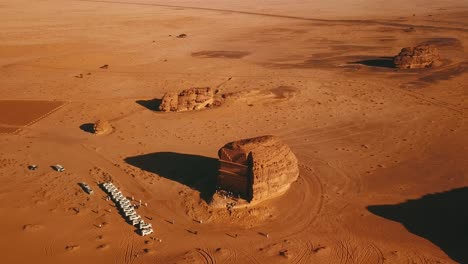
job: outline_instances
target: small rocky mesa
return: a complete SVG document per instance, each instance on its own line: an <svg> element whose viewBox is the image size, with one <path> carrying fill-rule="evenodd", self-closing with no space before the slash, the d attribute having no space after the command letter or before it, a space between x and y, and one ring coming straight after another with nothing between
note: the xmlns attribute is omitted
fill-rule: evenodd
<svg viewBox="0 0 468 264"><path fill-rule="evenodd" d="M208 87L202 88L192 88L184 90L179 93L173 92L169 92L164 95L161 103L158 110L165 112L178 112L187 111L198 110L209 107L216 104L214 93L212 89Z"/></svg>
<svg viewBox="0 0 468 264"><path fill-rule="evenodd" d="M394 57L393 61L396 68L406 69L423 68L427 68L436 66L440 65L440 57L438 49L436 47L429 45L421 45L414 47L409 47L403 48L399 54Z"/></svg>
<svg viewBox="0 0 468 264"><path fill-rule="evenodd" d="M112 131L112 127L108 121L103 119L100 119L93 124L93 133L97 135L107 134L111 132Z"/></svg>
<svg viewBox="0 0 468 264"><path fill-rule="evenodd" d="M220 164L219 174L217 180L217 185L219 189L233 197L244 199L249 202L258 202L283 194L290 187L291 183L296 181L299 175L298 160L287 145L278 138L274 136L262 136L256 138L246 139L229 143L222 147L218 153Z"/></svg>

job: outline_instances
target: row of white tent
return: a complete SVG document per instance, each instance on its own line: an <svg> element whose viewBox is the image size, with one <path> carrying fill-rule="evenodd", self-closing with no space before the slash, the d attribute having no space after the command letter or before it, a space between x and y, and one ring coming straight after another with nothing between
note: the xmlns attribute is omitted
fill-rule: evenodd
<svg viewBox="0 0 468 264"><path fill-rule="evenodd" d="M143 236L153 233L153 231L151 223L145 223L141 216L137 214L134 207L131 203L131 201L126 198L118 189L114 184L110 182L106 182L101 185L108 194L124 216L125 216L126 220L134 226L137 226L139 233Z"/></svg>

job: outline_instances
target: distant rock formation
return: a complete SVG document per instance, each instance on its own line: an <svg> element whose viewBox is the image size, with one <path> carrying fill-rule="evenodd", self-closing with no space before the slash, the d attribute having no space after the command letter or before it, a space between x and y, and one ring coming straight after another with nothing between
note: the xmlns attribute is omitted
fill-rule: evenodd
<svg viewBox="0 0 468 264"><path fill-rule="evenodd" d="M438 49L436 47L429 45L419 45L421 46L403 48L399 54L395 56L393 60L395 67L405 69L434 67L440 64L440 57Z"/></svg>
<svg viewBox="0 0 468 264"><path fill-rule="evenodd" d="M287 190L292 183L296 181L299 175L298 160L287 145L278 138L273 136L263 136L255 138L246 139L229 143L222 147L218 153L220 160L220 173L218 179L218 186L227 189L235 194L240 193L250 201L261 201L281 194Z"/></svg>
<svg viewBox="0 0 468 264"><path fill-rule="evenodd" d="M205 108L213 104L214 102L214 94L212 89L208 87L203 88L192 88L184 90L179 93L170 92L165 94L159 107L159 110L165 112L176 112L197 110Z"/></svg>
<svg viewBox="0 0 468 264"><path fill-rule="evenodd" d="M108 121L106 120L101 119L97 121L96 121L93 126L93 133L99 135L106 134L112 131L112 127Z"/></svg>

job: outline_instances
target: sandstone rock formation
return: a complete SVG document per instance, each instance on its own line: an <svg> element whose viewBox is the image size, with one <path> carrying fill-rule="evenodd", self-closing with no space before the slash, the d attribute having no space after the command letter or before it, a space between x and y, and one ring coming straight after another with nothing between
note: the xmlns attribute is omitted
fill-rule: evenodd
<svg viewBox="0 0 468 264"><path fill-rule="evenodd" d="M173 112L178 111L178 98L179 94L175 92L167 92L163 97L160 105L159 108L160 111L169 112Z"/></svg>
<svg viewBox="0 0 468 264"><path fill-rule="evenodd" d="M278 138L273 136L264 136L255 138L246 139L229 143L221 148L218 153L220 161L220 174L218 178L218 186L225 188L234 193L240 193L250 201L261 201L281 194L289 188L290 184L297 180L299 173L298 163L297 159L288 146Z"/></svg>
<svg viewBox="0 0 468 264"><path fill-rule="evenodd" d="M421 46L403 48L399 54L395 56L393 60L395 67L400 68L406 69L419 68L426 68L436 66L440 63L440 56L437 48L433 46L429 45L419 45Z"/></svg>
<svg viewBox="0 0 468 264"><path fill-rule="evenodd" d="M171 92L165 94L159 107L159 110L165 112L175 112L197 110L202 109L211 105L214 103L214 94L212 89L208 87L204 88L192 88L184 90L179 93L175 93Z"/></svg>
<svg viewBox="0 0 468 264"><path fill-rule="evenodd" d="M93 133L99 135L106 134L112 131L112 127L108 121L106 120L101 119L97 121L96 121L93 126Z"/></svg>

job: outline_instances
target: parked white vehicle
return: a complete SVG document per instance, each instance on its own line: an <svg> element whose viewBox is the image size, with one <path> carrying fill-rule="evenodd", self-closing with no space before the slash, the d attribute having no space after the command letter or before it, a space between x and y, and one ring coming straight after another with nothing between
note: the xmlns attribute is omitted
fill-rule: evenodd
<svg viewBox="0 0 468 264"><path fill-rule="evenodd" d="M123 209L123 210L125 213L136 212L133 208L126 208L128 209Z"/></svg>
<svg viewBox="0 0 468 264"><path fill-rule="evenodd" d="M143 229L140 231L142 236L144 236L149 235L153 233L153 229L151 228L147 228L149 229Z"/></svg>
<svg viewBox="0 0 468 264"><path fill-rule="evenodd" d="M132 206L129 204L125 204L121 205L121 208L124 209L134 209L133 206Z"/></svg>
<svg viewBox="0 0 468 264"><path fill-rule="evenodd" d="M145 222L141 223L140 221L139 228L139 229L143 229L152 228L152 224L150 223L143 223Z"/></svg>
<svg viewBox="0 0 468 264"><path fill-rule="evenodd" d="M61 165L57 164L53 166L54 169L59 172L62 172L66 169Z"/></svg>
<svg viewBox="0 0 468 264"><path fill-rule="evenodd" d="M83 188L83 189L86 193L91 194L93 194L94 193L90 186L84 182L82 182L78 184Z"/></svg>
<svg viewBox="0 0 468 264"><path fill-rule="evenodd" d="M124 211L123 214L124 212L125 216L129 216L136 215L136 212L134 211Z"/></svg>
<svg viewBox="0 0 468 264"><path fill-rule="evenodd" d="M134 209L133 206L132 206L129 204L122 204L119 206L123 209Z"/></svg>
<svg viewBox="0 0 468 264"><path fill-rule="evenodd" d="M125 216L129 217L136 216L137 216L136 212L134 211L132 212L124 212ZM131 220L133 219L128 218Z"/></svg>
<svg viewBox="0 0 468 264"><path fill-rule="evenodd" d="M106 191L107 195L106 201L112 198L112 200L115 204L119 211L124 217L127 221L137 228L138 232L143 236L148 235L153 233L152 224L150 223L145 223L140 215L138 215L135 209L141 206L142 204L141 200L139 200L139 206L131 204L135 200L133 196L131 200L124 196L121 191L110 182L106 182L99 185Z"/></svg>
<svg viewBox="0 0 468 264"><path fill-rule="evenodd" d="M132 215L134 216L130 216L129 219L130 220L139 220L142 218L138 215Z"/></svg>

